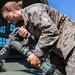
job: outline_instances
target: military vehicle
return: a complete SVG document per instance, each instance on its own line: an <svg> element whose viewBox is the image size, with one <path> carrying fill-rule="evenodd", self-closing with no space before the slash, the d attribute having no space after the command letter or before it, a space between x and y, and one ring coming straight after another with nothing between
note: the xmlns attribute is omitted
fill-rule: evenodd
<svg viewBox="0 0 75 75"><path fill-rule="evenodd" d="M41 68L37 68L32 66L27 62L25 57L21 54L14 48L12 46L12 48L9 53L9 54L5 60L1 61L1 63L4 63L0 65L0 75L45 75L46 71L50 68L50 70L53 70L49 67L51 67L51 66L49 63L45 62L42 64L43 66L42 65L43 69ZM17 28L14 26L16 25L10 24L8 24L6 20L5 21L1 15L1 12L0 14L0 49L5 45L8 39L9 34L13 31L13 29ZM48 1L46 0L22 0L23 1L23 7L25 7L32 4L37 3L43 3L48 4ZM10 0L3 0L5 1L0 0L0 11L2 7L2 6L7 2ZM51 75L63 75L57 70L55 70L55 72ZM20 0L15 0L14 1L20 1L22 1ZM13 1L13 0L12 0L9 1ZM46 74L49 75L51 74Z"/></svg>

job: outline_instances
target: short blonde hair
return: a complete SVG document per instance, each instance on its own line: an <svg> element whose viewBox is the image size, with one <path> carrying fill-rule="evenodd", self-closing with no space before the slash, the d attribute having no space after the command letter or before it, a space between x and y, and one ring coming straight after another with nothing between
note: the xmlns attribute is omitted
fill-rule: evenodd
<svg viewBox="0 0 75 75"><path fill-rule="evenodd" d="M19 3L14 1L9 1L11 2L4 3L6 4L2 7L1 12L6 11L10 11L8 10L12 8L18 10L22 8L20 4Z"/></svg>

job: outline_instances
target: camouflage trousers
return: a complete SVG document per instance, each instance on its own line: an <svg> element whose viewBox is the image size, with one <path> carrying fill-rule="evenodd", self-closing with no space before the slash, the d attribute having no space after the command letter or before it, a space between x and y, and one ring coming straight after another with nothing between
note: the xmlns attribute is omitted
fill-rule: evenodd
<svg viewBox="0 0 75 75"><path fill-rule="evenodd" d="M58 55L52 51L50 54L50 62L55 65L58 70L64 75L66 75L65 69L65 65L64 58L62 58Z"/></svg>
<svg viewBox="0 0 75 75"><path fill-rule="evenodd" d="M67 58L67 62L65 70L66 70L66 75L75 75L75 47L70 53Z"/></svg>
<svg viewBox="0 0 75 75"><path fill-rule="evenodd" d="M56 68L60 70L58 71L61 71L63 75L75 75L75 47L72 51L71 49L71 52L70 52L65 60L62 58L58 56L60 55L58 55L53 52L51 52L50 57L50 62L56 65Z"/></svg>

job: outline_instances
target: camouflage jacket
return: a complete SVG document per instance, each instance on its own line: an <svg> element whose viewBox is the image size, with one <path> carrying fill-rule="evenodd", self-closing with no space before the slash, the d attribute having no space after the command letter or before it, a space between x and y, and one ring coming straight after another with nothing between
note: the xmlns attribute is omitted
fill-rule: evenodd
<svg viewBox="0 0 75 75"><path fill-rule="evenodd" d="M63 55L65 59L66 57L70 51L71 51L75 44L75 32L74 34L75 27L74 22L71 21L70 18L65 15L58 12L58 11L51 7L45 4L39 3L35 3L37 4L34 4L24 8L24 9L21 10L22 16L24 20L24 25L27 30L34 36L37 41L38 45L36 49L34 51L35 54L40 57L41 56L43 56L45 52L51 51L52 50L62 57Z"/></svg>

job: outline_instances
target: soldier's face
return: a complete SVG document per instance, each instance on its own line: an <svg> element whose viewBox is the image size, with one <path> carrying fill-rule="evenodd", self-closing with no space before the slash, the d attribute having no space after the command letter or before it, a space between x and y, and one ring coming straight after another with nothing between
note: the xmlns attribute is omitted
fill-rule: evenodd
<svg viewBox="0 0 75 75"><path fill-rule="evenodd" d="M2 14L5 20L6 19L8 22L9 23L16 24L18 21L15 11L3 11L3 14Z"/></svg>

